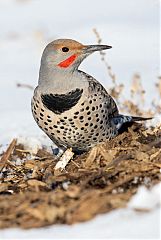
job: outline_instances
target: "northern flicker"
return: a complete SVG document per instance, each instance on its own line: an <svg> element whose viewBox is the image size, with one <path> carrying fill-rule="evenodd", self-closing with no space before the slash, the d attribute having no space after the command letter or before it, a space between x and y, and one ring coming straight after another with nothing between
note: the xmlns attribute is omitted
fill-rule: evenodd
<svg viewBox="0 0 161 240"><path fill-rule="evenodd" d="M34 118L38 125L49 137L56 145L64 150L70 147L75 151L86 151L97 144L113 138L117 136L122 126L126 123L148 119L139 117L126 116L119 114L119 112L115 102L102 85L95 79L93 77L82 71L78 70L79 66L84 59L95 51L100 51L110 49L112 46L104 45L84 45L74 40L68 39L58 39L48 44L42 54L38 85L35 89L32 101L32 111Z"/></svg>

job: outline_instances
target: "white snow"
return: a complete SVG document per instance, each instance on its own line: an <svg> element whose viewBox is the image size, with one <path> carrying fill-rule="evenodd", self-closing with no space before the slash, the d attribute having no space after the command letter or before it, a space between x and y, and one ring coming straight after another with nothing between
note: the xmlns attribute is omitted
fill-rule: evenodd
<svg viewBox="0 0 161 240"><path fill-rule="evenodd" d="M140 210L154 210L152 209L159 207L157 206L161 206L161 183L156 185L151 189L149 191L145 186L141 186L138 191L136 195L134 195L130 202L129 201L128 207Z"/></svg>
<svg viewBox="0 0 161 240"><path fill-rule="evenodd" d="M112 50L107 51L107 59L116 74L118 81L126 83L126 89L125 94L129 97L129 87L133 74L137 72L141 74L144 87L147 91L145 108L150 102L151 98L158 99L154 85L159 75L159 1L155 0L103 0L99 1L93 0L83 0L79 1L73 0L61 0L57 1L47 0L0 0L0 101L0 153L4 150L12 139L16 137L29 148L36 152L38 147L44 145L50 148L51 142L36 125L31 114L30 105L31 98L33 91L26 88L17 88L15 84L20 83L28 84L35 87L37 83L40 59L43 49L48 42L56 38L73 38L85 44L96 44L96 38L92 30L96 27L102 38L104 44L108 44L113 46ZM129 208L125 209L117 210L105 215L99 216L89 222L72 226L53 226L48 228L34 229L28 231L15 229L0 231L0 239L21 239L26 238L30 239L43 238L83 239L88 238L98 239L117 238L127 239L132 238L138 239L149 238L159 238L160 225L159 227L160 209L157 205L158 201L158 194L153 189L149 192L143 187L129 204ZM100 60L99 54L94 54L85 60L81 67L84 70L101 81L107 89L111 86L111 82L104 65ZM138 207L152 209L146 213L139 213L132 210L133 206Z"/></svg>
<svg viewBox="0 0 161 240"><path fill-rule="evenodd" d="M28 151L32 154L35 154L36 155L39 149L42 149L42 145L41 143L37 138L29 137L25 136L27 137L18 137L17 145L18 144L22 144L24 145L24 149L26 150L30 150Z"/></svg>

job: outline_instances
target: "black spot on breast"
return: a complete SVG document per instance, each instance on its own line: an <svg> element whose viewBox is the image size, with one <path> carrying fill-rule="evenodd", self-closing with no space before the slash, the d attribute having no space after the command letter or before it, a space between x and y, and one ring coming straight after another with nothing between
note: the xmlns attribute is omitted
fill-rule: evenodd
<svg viewBox="0 0 161 240"><path fill-rule="evenodd" d="M52 120L48 119L47 120L48 122L52 122Z"/></svg>
<svg viewBox="0 0 161 240"><path fill-rule="evenodd" d="M77 115L79 114L79 113L78 111L73 114Z"/></svg>
<svg viewBox="0 0 161 240"><path fill-rule="evenodd" d="M60 114L70 109L77 104L82 95L83 91L83 89L78 89L77 87L77 89L67 93L68 94L47 94L41 95L41 98L43 103L45 107L57 114Z"/></svg>

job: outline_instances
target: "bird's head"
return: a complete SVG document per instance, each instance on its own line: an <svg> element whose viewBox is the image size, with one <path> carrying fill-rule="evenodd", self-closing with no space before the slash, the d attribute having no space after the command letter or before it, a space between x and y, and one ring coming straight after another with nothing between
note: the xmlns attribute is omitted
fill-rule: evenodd
<svg viewBox="0 0 161 240"><path fill-rule="evenodd" d="M44 64L52 68L56 68L58 70L69 70L71 71L77 69L80 64L83 60L85 58L92 53L96 51L100 51L111 48L111 46L105 45L84 45L74 40L68 39L58 39L48 44L45 49L43 53L42 60L42 64Z"/></svg>

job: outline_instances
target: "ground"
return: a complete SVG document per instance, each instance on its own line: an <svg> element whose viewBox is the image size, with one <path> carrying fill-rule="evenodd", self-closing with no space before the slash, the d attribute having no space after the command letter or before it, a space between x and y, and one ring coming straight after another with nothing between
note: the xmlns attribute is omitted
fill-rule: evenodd
<svg viewBox="0 0 161 240"><path fill-rule="evenodd" d="M101 213L105 213L117 208L121 208L126 207L130 199L137 191L140 186L145 186L150 189L161 180L160 170L161 164L161 136L160 127L152 128L147 129L139 124L135 124L125 132L109 142L94 147L89 153L85 153L79 156L74 156L72 160L67 165L65 170L56 170L55 166L58 161L58 159L44 149L38 149L35 154L29 149L24 149L24 144L17 144L15 138L11 143L6 152L2 155L0 169L1 167L0 203L1 201L0 210L1 213L0 222L0 228L13 227L30 228L47 226L53 224L71 224L89 220ZM135 210L145 212L150 210L144 206Z"/></svg>

